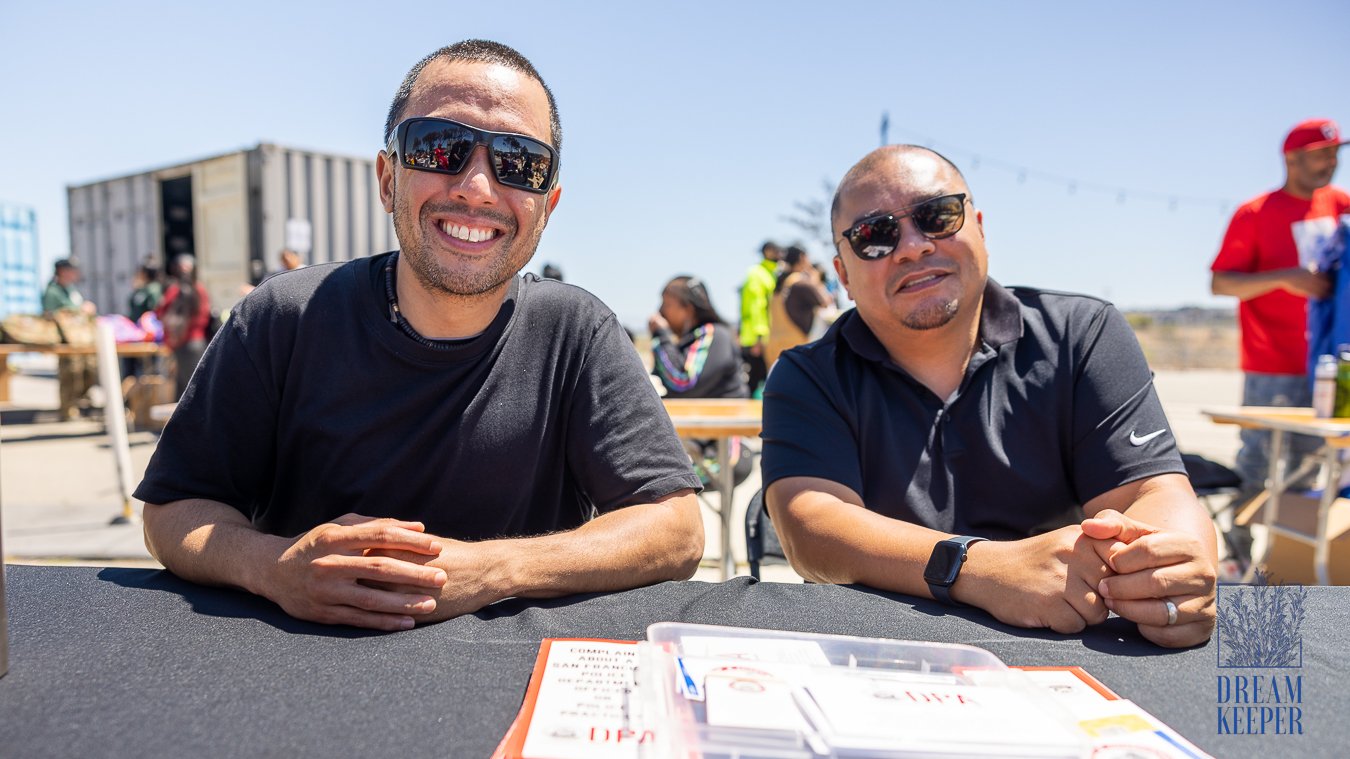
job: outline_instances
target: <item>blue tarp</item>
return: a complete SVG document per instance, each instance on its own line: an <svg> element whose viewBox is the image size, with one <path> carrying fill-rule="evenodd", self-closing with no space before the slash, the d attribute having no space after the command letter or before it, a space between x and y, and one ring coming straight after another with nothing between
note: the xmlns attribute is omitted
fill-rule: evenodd
<svg viewBox="0 0 1350 759"><path fill-rule="evenodd" d="M1308 328L1309 342L1308 375L1311 383L1317 358L1323 354L1337 355L1337 346L1350 343L1350 262L1347 258L1347 250L1350 246L1350 217L1342 216L1335 232L1325 243L1316 258L1319 270L1331 272L1334 284L1332 296L1326 299L1308 299Z"/></svg>
<svg viewBox="0 0 1350 759"><path fill-rule="evenodd" d="M1324 299L1308 299L1309 366L1308 371L1309 381L1314 382L1314 370L1317 359L1323 354L1338 355L1337 346L1350 343L1350 216L1342 216L1334 234L1326 241L1316 259L1319 270L1331 272L1334 284L1331 297ZM1350 486L1343 475L1339 496L1350 497Z"/></svg>

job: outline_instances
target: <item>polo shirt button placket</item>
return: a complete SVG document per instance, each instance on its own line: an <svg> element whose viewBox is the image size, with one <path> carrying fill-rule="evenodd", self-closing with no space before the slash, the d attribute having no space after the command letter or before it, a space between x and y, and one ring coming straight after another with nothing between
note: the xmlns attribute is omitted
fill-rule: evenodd
<svg viewBox="0 0 1350 759"><path fill-rule="evenodd" d="M942 457L945 442L943 439L944 420L946 413L946 408L943 406L936 409L935 416L932 424L930 436L930 455L935 462Z"/></svg>
<svg viewBox="0 0 1350 759"><path fill-rule="evenodd" d="M964 454L965 450L958 437L956 437L951 424L952 418L951 408L950 404L939 410L937 423L940 428L938 431L942 438L942 448L944 458L956 457Z"/></svg>

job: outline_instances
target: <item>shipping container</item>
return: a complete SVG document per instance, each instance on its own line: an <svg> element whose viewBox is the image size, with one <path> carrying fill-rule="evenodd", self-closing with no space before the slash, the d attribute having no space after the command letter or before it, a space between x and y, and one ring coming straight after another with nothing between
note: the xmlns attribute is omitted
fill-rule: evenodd
<svg viewBox="0 0 1350 759"><path fill-rule="evenodd" d="M263 143L253 148L126 176L67 187L71 252L83 269L82 293L105 313L126 313L133 274L148 256L164 265L181 252L196 256L198 279L207 288L214 310L227 310L241 297L242 287L279 268L279 254L285 247L296 249L305 263L339 262L396 248L392 222L379 203L373 160L301 150Z"/></svg>
<svg viewBox="0 0 1350 759"><path fill-rule="evenodd" d="M38 231L35 211L29 207L0 202L0 318L13 314L40 314L40 295L46 281L39 269Z"/></svg>

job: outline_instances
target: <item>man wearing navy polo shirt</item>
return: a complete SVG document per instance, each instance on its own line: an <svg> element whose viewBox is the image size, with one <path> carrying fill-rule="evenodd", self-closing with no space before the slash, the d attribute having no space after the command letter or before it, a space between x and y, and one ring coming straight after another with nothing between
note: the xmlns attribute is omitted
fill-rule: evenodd
<svg viewBox="0 0 1350 759"><path fill-rule="evenodd" d="M794 569L815 582L854 583L983 608L1005 623L1073 633L1107 618L1109 610L1138 623L1142 635L1163 646L1187 646L1206 641L1213 627L1216 548L1213 526L1193 495L1142 353L1125 320L1109 303L1085 296L1002 286L988 278L983 219L958 168L933 151L913 146L888 146L873 152L852 168L840 184L832 211L836 272L856 303L819 342L787 351L771 374L765 391L763 468L768 508Z"/></svg>

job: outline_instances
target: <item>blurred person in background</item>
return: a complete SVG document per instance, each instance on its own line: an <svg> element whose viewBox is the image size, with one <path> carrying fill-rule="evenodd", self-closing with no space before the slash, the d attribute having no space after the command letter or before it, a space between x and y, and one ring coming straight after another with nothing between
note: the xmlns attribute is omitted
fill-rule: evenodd
<svg viewBox="0 0 1350 759"><path fill-rule="evenodd" d="M153 312L163 298L164 288L161 268L157 259L148 255L133 275L132 284L132 291L128 299L128 318L142 329L148 331L146 325L140 323L145 314ZM121 360L122 373L124 377L140 376L145 368L140 359L128 356ZM156 363L161 359L155 358Z"/></svg>
<svg viewBox="0 0 1350 759"><path fill-rule="evenodd" d="M817 315L821 309L832 306L833 302L824 287L819 273L802 247L793 245L786 250L782 259L783 269L779 276L770 306L769 334L766 342L765 361L770 370L783 351L810 341Z"/></svg>
<svg viewBox="0 0 1350 759"><path fill-rule="evenodd" d="M59 314L76 314L92 318L96 313L95 304L85 299L77 286L81 276L80 268L72 259L65 258L55 261L53 276L42 293L41 302L44 315L54 319ZM97 383L97 366L95 357L70 355L58 357L59 412L64 419L74 419L79 417L79 407L90 389ZM71 339L63 332L63 337L68 343Z"/></svg>
<svg viewBox="0 0 1350 759"><path fill-rule="evenodd" d="M164 344L172 350L176 365L176 379L175 400L180 399L206 347L208 326L211 318L209 297L205 289L196 279L194 256L182 253L173 260L175 278L155 311L164 326Z"/></svg>
<svg viewBox="0 0 1350 759"><path fill-rule="evenodd" d="M671 280L662 291L662 303L658 312L649 318L654 356L654 374L660 379L669 398L745 398L749 395L732 330L714 309L705 285L700 278L680 276Z"/></svg>
<svg viewBox="0 0 1350 759"><path fill-rule="evenodd" d="M778 263L783 251L778 245L767 240L761 247L761 261L747 271L746 278L740 290L741 299L740 341L742 357L748 371L748 385L753 397L759 397L768 368L764 355L765 345L769 332L769 307L776 286Z"/></svg>
<svg viewBox="0 0 1350 759"><path fill-rule="evenodd" d="M151 258L147 258L134 274L132 283L133 289L129 299L128 317L133 321L138 321L145 313L154 311L164 296L164 287L158 262Z"/></svg>
<svg viewBox="0 0 1350 759"><path fill-rule="evenodd" d="M1308 375L1307 300L1331 296L1331 278L1313 268L1313 257L1335 232L1338 218L1350 208L1350 194L1330 184L1336 170L1341 139L1336 123L1316 118L1296 125L1287 135L1282 148L1287 177L1283 187L1257 196L1236 209L1212 266L1212 294L1237 296L1241 344L1241 367L1244 373L1243 406L1311 407L1311 384ZM1236 498L1243 503L1265 488L1269 465L1270 431L1243 429L1235 467L1242 480L1242 493ZM1321 444L1316 438L1292 435L1286 460L1290 472ZM1250 554L1250 532L1244 527L1236 526L1232 535L1240 549ZM1310 478L1295 485L1310 486Z"/></svg>
<svg viewBox="0 0 1350 759"><path fill-rule="evenodd" d="M296 251L289 249L285 249L281 251L279 258L281 265L280 271L290 271L298 269L304 266L300 255Z"/></svg>
<svg viewBox="0 0 1350 759"><path fill-rule="evenodd" d="M742 368L735 334L713 307L704 281L696 277L678 276L667 283L662 292L660 310L648 318L654 356L654 373L665 388L667 398L748 398L749 392ZM690 440L695 467L705 484L717 471L717 452L714 440ZM740 438L734 438L730 454L735 473L734 482L738 484L748 476L753 466L753 457L742 453L746 451Z"/></svg>
<svg viewBox="0 0 1350 759"><path fill-rule="evenodd" d="M280 267L263 277L262 282L284 272L297 270L305 266L299 253L288 248L282 250L279 254ZM246 296L255 289L254 285L246 283L240 286L239 293L241 297Z"/></svg>
<svg viewBox="0 0 1350 759"><path fill-rule="evenodd" d="M49 281L42 295L42 304L43 312L48 315L63 311L81 313L92 316L97 313L95 304L86 300L77 286L81 276L80 267L71 259L62 258L55 262L53 278Z"/></svg>

